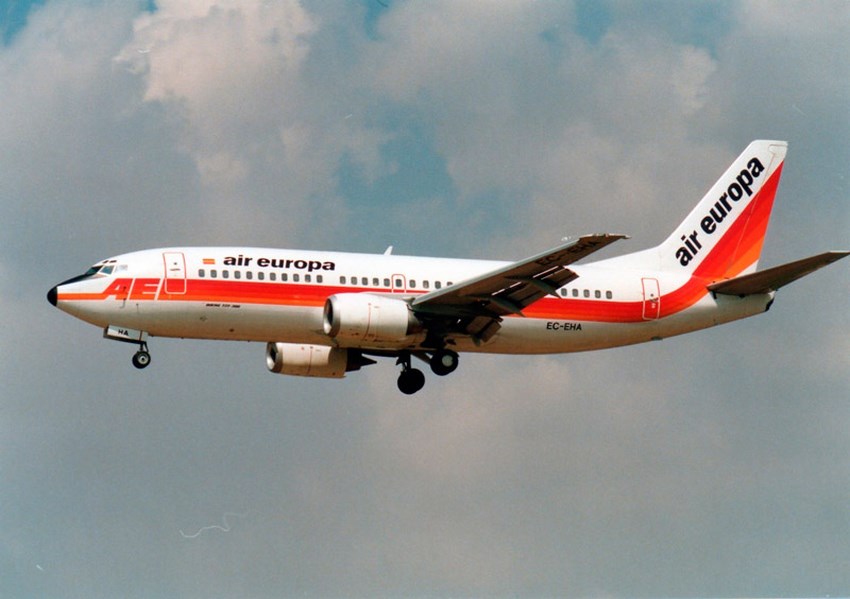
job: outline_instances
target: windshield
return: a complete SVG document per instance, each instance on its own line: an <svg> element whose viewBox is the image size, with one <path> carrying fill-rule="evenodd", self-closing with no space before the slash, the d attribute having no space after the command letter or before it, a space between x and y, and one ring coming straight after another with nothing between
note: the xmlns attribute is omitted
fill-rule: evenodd
<svg viewBox="0 0 850 599"><path fill-rule="evenodd" d="M62 282L60 285L68 284L80 281L98 275L108 275L112 274L115 267L115 260L110 260L107 262L102 262L92 266L82 274Z"/></svg>

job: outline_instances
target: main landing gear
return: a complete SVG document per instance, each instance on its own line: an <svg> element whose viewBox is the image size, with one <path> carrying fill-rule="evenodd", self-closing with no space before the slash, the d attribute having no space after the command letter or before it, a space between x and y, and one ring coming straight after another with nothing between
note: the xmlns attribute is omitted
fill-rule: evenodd
<svg viewBox="0 0 850 599"><path fill-rule="evenodd" d="M139 350L133 355L132 359L132 363L136 368L140 369L144 369L149 365L151 361L151 357L147 347L146 343L143 342L139 344Z"/></svg>
<svg viewBox="0 0 850 599"><path fill-rule="evenodd" d="M459 358L458 354L450 350L442 349L433 353L429 361L430 366L433 373L439 376L444 376L453 372L457 369L459 362Z"/></svg>
<svg viewBox="0 0 850 599"><path fill-rule="evenodd" d="M411 366L411 352L402 352L399 356L397 363L402 366L402 371L399 376L397 383L399 389L403 394L411 395L422 389L425 383L425 377L422 371ZM449 350L442 349L435 352L429 357L416 354L420 358L428 362L433 373L439 376L444 376L451 373L458 367L459 359L458 354Z"/></svg>

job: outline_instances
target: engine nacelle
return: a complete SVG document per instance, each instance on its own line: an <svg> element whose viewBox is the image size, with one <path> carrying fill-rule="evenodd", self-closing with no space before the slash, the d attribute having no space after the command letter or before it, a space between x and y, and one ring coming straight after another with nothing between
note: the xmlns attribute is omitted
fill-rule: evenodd
<svg viewBox="0 0 850 599"><path fill-rule="evenodd" d="M349 350L334 347L305 344L283 343L267 343L266 360L268 369L275 373L300 376L331 378L342 378L348 370L358 369L360 365L354 365L353 369L349 367Z"/></svg>
<svg viewBox="0 0 850 599"><path fill-rule="evenodd" d="M421 325L412 312L408 303L403 300L366 293L350 293L330 296L325 303L323 319L324 332L340 344L358 345L371 344L384 345L404 342L411 335L421 330Z"/></svg>

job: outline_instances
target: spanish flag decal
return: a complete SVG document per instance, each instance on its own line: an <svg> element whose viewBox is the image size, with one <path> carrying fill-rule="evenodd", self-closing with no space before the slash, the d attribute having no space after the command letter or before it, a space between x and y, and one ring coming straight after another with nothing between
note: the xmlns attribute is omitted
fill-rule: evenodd
<svg viewBox="0 0 850 599"><path fill-rule="evenodd" d="M215 265L215 259L213 258L203 258L202 262L203 262L204 265Z"/></svg>

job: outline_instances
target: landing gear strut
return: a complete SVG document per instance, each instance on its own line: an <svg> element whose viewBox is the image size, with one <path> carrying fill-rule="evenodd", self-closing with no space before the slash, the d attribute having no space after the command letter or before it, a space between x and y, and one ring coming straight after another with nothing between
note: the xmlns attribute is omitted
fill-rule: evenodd
<svg viewBox="0 0 850 599"><path fill-rule="evenodd" d="M396 364L402 365L402 371L399 376L397 384L400 391L405 394L409 395L413 394L422 389L425 383L425 378L423 372L417 369L411 367L411 356L409 352L405 352L400 355Z"/></svg>
<svg viewBox="0 0 850 599"><path fill-rule="evenodd" d="M139 349L132 358L132 363L136 368L141 369L145 368L149 365L151 361L151 357L147 347L146 343L143 342L139 344Z"/></svg>

